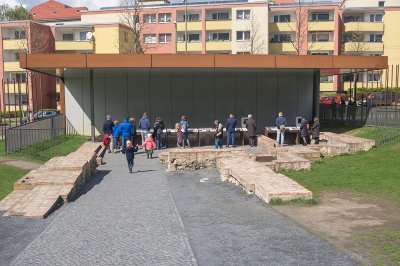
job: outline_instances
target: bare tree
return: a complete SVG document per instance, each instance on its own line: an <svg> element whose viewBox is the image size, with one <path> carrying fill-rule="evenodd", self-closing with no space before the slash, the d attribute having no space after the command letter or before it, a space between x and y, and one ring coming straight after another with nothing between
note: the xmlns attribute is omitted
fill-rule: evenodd
<svg viewBox="0 0 400 266"><path fill-rule="evenodd" d="M296 21L294 26L288 21L288 26L294 34L294 38L291 38L291 43L297 55L306 54L313 48L315 40L311 37L311 42L308 41L308 35L309 31L312 27L312 22L308 22L311 11L310 6L305 4L300 0L299 0L298 5L296 9Z"/></svg>
<svg viewBox="0 0 400 266"><path fill-rule="evenodd" d="M251 54L263 54L267 53L266 49L266 44L267 36L263 36L261 28L261 26L257 20L256 15L255 17L254 12L251 12L251 14L250 18L247 22L245 31L249 31L249 36L248 40L244 41L242 44L242 50L250 53Z"/></svg>
<svg viewBox="0 0 400 266"><path fill-rule="evenodd" d="M345 54L352 55L362 55L365 50L366 52L369 48L369 44L365 41L365 33L361 31L359 24L358 25L357 30L354 31L350 33L351 34L346 37L345 51L346 49Z"/></svg>
<svg viewBox="0 0 400 266"><path fill-rule="evenodd" d="M123 9L120 15L120 22L128 27L132 32L132 37L128 39L131 44L121 44L124 45L131 45L133 48L124 50L129 51L135 54L140 54L145 52L152 47L152 44L145 43L144 39L143 34L148 26L143 19L142 16L144 14L143 9L143 2L139 0L120 0L120 5ZM153 8L153 14L157 14Z"/></svg>

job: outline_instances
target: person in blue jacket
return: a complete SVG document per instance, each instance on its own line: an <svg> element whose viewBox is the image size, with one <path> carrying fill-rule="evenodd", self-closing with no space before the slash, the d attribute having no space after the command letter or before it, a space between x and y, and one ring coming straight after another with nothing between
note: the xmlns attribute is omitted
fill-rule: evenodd
<svg viewBox="0 0 400 266"><path fill-rule="evenodd" d="M111 150L114 154L115 152L115 150L117 150L121 148L121 142L120 138L121 134L121 130L120 125L118 120L114 121L113 134L113 136L111 144Z"/></svg>
<svg viewBox="0 0 400 266"><path fill-rule="evenodd" d="M129 122L127 118L126 118L120 126L120 129L122 137L122 142L123 148L126 148L126 141L131 138L131 137L133 130L132 124Z"/></svg>
<svg viewBox="0 0 400 266"><path fill-rule="evenodd" d="M226 122L226 126L227 140L227 147L230 147L230 145L233 147L235 147L234 143L235 133L236 123L237 123L236 119L233 114L230 114L229 117Z"/></svg>

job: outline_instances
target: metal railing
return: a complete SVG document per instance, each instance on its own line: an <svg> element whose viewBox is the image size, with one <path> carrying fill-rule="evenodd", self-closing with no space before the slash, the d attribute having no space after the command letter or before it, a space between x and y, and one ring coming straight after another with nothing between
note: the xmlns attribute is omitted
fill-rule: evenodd
<svg viewBox="0 0 400 266"><path fill-rule="evenodd" d="M28 124L6 129L5 136L5 145L6 153L14 152L22 149L33 144L39 143L56 137L62 135L66 135L77 134L77 131L73 127L69 121L63 115L60 115L48 118L47 118L33 122Z"/></svg>

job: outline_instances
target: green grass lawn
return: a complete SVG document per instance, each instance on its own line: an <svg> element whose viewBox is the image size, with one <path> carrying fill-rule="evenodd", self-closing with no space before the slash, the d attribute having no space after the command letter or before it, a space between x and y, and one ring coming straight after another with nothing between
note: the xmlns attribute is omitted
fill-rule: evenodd
<svg viewBox="0 0 400 266"><path fill-rule="evenodd" d="M10 166L4 165L0 165L0 200L2 199L10 193L13 189L14 183L23 176L29 172L28 170L21 169Z"/></svg>
<svg viewBox="0 0 400 266"><path fill-rule="evenodd" d="M17 159L30 160L30 161L43 162L43 163L56 156L65 156L79 148L82 144L88 140L88 138L84 136L76 135L64 135L39 143L26 147L21 150L11 154L6 155L13 157Z"/></svg>
<svg viewBox="0 0 400 266"><path fill-rule="evenodd" d="M351 155L343 155L330 158L326 158L318 162L313 163L310 171L290 171L284 173L312 191L316 200L322 191L337 190L351 190L363 193L374 197L378 197L393 202L400 203L400 173L399 169L400 157L400 141L385 145L379 145L367 152L362 152ZM352 129L348 133L358 136L372 139L376 139L385 133L381 128L379 133L375 128L367 127Z"/></svg>

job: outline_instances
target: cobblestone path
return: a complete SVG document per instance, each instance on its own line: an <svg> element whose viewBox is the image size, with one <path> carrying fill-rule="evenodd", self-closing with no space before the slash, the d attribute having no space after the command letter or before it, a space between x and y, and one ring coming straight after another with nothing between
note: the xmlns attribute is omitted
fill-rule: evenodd
<svg viewBox="0 0 400 266"><path fill-rule="evenodd" d="M99 167L97 172L81 193L73 202L66 204L47 219L53 219L43 232L13 261L12 265L208 265L355 265L355 262L322 240L301 228L260 201L246 194L238 187L228 183L223 183L219 180L217 170L166 174L164 168L158 163L157 159L147 160L143 153L139 153L135 160L134 174L129 174L124 156L120 154L106 154L105 159L106 164Z"/></svg>

